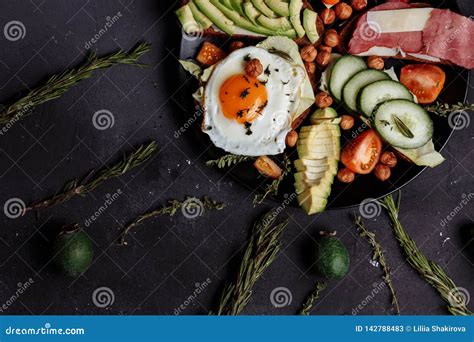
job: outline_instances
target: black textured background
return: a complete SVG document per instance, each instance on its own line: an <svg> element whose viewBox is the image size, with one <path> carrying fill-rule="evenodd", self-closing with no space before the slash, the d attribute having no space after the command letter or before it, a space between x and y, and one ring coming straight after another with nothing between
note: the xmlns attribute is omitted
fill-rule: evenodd
<svg viewBox="0 0 474 342"><path fill-rule="evenodd" d="M172 135L189 113L184 113L177 95L182 84L176 84L181 33L175 21L172 1L125 0L111 1L18 0L2 2L0 6L0 27L13 20L21 21L27 30L24 39L12 42L0 35L0 102L7 103L18 93L39 84L46 76L79 64L85 58L85 44L105 25L107 18L120 12L122 16L92 47L101 55L121 48L128 49L141 40L153 43L153 51L143 59L152 68L142 69L121 66L98 73L94 78L81 83L60 99L38 107L32 115L16 124L0 137L0 201L1 205L11 198L19 198L28 203L52 194L69 180L115 160L134 146L155 139L161 150L145 166L122 177L108 182L85 198L76 198L58 207L15 219L0 214L0 306L16 293L18 284L32 278L34 282L26 291L3 310L2 314L172 314L194 291L196 284L211 280L210 285L180 312L184 314L204 314L214 307L224 284L235 272L252 222L273 203L256 208L251 205L252 194L221 173L204 165L206 157L189 132L177 139ZM351 314L381 280L382 271L371 263L371 250L366 241L358 237L350 219L351 210L330 211L309 218L300 209L290 208L285 213L291 216L291 222L283 236L283 251L257 284L246 314L294 314L319 277L309 269L314 238L320 229L336 230L349 249L351 257L351 272L344 280L331 282L316 306L315 314ZM428 170L403 189L402 220L408 231L428 257L440 263L459 286L474 294L473 260L459 234L464 225L473 223L474 211L472 202L462 208L447 225L440 224L474 189L473 131L471 126L455 133L444 152L447 161L436 169ZM405 263L385 214L369 221L369 228L376 232L386 251L386 257L393 270L393 276L403 314L447 314L443 300ZM50 242L63 224L81 223L103 205L108 195L119 190L124 193L86 230L95 243L95 260L90 269L78 279L65 278L56 272L49 260ZM117 246L116 239L123 225L144 211L161 205L171 198L184 199L186 195L208 195L230 204L222 212L206 212L201 218L187 219L179 214L173 218L163 217L147 221L130 236L128 247ZM366 304L359 314L390 314L390 296L385 288ZM281 308L272 307L269 294L275 287L286 287L292 294L292 304ZM113 112L115 125L104 131L94 129L92 115L102 108ZM114 292L115 302L106 308L95 307L91 294L99 287L108 287ZM459 3L465 15L474 15L474 5L467 0ZM470 102L474 95L470 86Z"/></svg>

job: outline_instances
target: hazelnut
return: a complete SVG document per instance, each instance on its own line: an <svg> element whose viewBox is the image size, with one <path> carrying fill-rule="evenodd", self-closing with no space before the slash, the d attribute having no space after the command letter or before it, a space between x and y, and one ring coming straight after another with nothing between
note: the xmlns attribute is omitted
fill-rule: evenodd
<svg viewBox="0 0 474 342"><path fill-rule="evenodd" d="M384 69L384 60L382 57L376 56L369 56L367 62L368 67L373 69L380 70Z"/></svg>
<svg viewBox="0 0 474 342"><path fill-rule="evenodd" d="M366 0L352 0L351 3L352 8L357 11L359 11L367 7L368 1Z"/></svg>
<svg viewBox="0 0 474 342"><path fill-rule="evenodd" d="M355 121L353 117L349 115L342 115L340 125L341 129L346 130L347 130L351 129L354 125Z"/></svg>
<svg viewBox="0 0 474 342"><path fill-rule="evenodd" d="M233 52L233 51L243 48L245 46L243 42L239 41L234 41L230 44L229 48L229 52Z"/></svg>
<svg viewBox="0 0 474 342"><path fill-rule="evenodd" d="M328 65L331 57L331 53L326 51L321 51L318 54L316 58L316 62L319 66L324 67Z"/></svg>
<svg viewBox="0 0 474 342"><path fill-rule="evenodd" d="M332 29L328 29L325 34L324 41L325 45L329 46L330 47L337 47L335 46L339 45L339 36L336 30Z"/></svg>
<svg viewBox="0 0 474 342"><path fill-rule="evenodd" d="M337 4L334 9L335 11L336 17L341 20L345 20L349 18L352 14L353 11L351 7L347 3L341 2Z"/></svg>
<svg viewBox="0 0 474 342"><path fill-rule="evenodd" d="M252 59L246 63L245 67L245 71L248 76L253 77L257 77L263 73L263 66L259 60L257 59Z"/></svg>
<svg viewBox="0 0 474 342"><path fill-rule="evenodd" d="M335 21L336 17L336 15L333 9L325 8L318 14L325 25L329 25L333 23Z"/></svg>
<svg viewBox="0 0 474 342"><path fill-rule="evenodd" d="M317 51L315 47L312 45L306 45L300 50L301 58L306 62L314 62L314 59L315 61L317 55Z"/></svg>
<svg viewBox="0 0 474 342"><path fill-rule="evenodd" d="M314 75L316 71L316 66L314 62L309 63L305 62L305 66L306 70L309 75Z"/></svg>
<svg viewBox="0 0 474 342"><path fill-rule="evenodd" d="M337 174L338 180L341 182L346 183L350 183L354 181L355 177L355 173L350 170L346 168L342 169L340 169Z"/></svg>
<svg viewBox="0 0 474 342"><path fill-rule="evenodd" d="M315 99L315 104L320 108L324 108L328 107L332 105L333 101L332 97L326 92L320 92L316 94Z"/></svg>
<svg viewBox="0 0 474 342"><path fill-rule="evenodd" d="M380 158L380 163L389 167L390 168L391 168L395 167L397 163L397 159L396 155L392 152L386 151L388 152L383 152Z"/></svg>
<svg viewBox="0 0 474 342"><path fill-rule="evenodd" d="M390 168L388 166L381 164L377 164L374 169L374 173L375 175L379 180L384 181L390 178L391 174Z"/></svg>
<svg viewBox="0 0 474 342"><path fill-rule="evenodd" d="M298 134L296 131L292 130L287 134L286 139L286 145L289 147L293 147L296 145L298 138Z"/></svg>
<svg viewBox="0 0 474 342"><path fill-rule="evenodd" d="M319 51L325 51L331 53L332 51L332 47L330 47L325 45L321 45L317 48L319 48Z"/></svg>

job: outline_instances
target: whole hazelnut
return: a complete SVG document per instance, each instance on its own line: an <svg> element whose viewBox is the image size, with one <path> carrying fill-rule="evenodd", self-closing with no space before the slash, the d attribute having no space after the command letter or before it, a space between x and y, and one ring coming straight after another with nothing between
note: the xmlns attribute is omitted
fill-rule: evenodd
<svg viewBox="0 0 474 342"><path fill-rule="evenodd" d="M315 99L315 104L320 108L325 108L330 106L333 104L333 100L331 96L326 92L320 92L316 94Z"/></svg>
<svg viewBox="0 0 474 342"><path fill-rule="evenodd" d="M345 168L338 170L337 176L339 181L345 183L350 183L354 181L355 177L355 173L350 170L346 168Z"/></svg>
<svg viewBox="0 0 474 342"><path fill-rule="evenodd" d="M245 71L248 76L253 77L257 77L263 73L263 66L259 60L257 59L252 59L246 63L245 67Z"/></svg>
<svg viewBox="0 0 474 342"><path fill-rule="evenodd" d="M229 52L233 52L233 51L243 48L245 46L243 42L239 41L234 41L230 44L229 48Z"/></svg>
<svg viewBox="0 0 474 342"><path fill-rule="evenodd" d="M347 130L351 129L354 125L355 121L353 117L349 115L342 115L340 125L341 129L346 130Z"/></svg>
<svg viewBox="0 0 474 342"><path fill-rule="evenodd" d="M298 138L298 133L294 130L292 130L287 134L286 139L286 145L289 147L293 147L296 145Z"/></svg>
<svg viewBox="0 0 474 342"><path fill-rule="evenodd" d="M368 67L373 69L380 70L384 69L384 60L382 57L376 56L369 56L367 62Z"/></svg>
<svg viewBox="0 0 474 342"><path fill-rule="evenodd" d="M306 45L301 49L300 54L303 61L310 63L315 61L317 55L317 51L315 47L312 45Z"/></svg>
<svg viewBox="0 0 474 342"><path fill-rule="evenodd" d="M351 17L353 11L351 5L350 7L347 3L341 2L337 4L334 9L335 11L336 17L341 20L345 20Z"/></svg>
<svg viewBox="0 0 474 342"><path fill-rule="evenodd" d="M331 57L331 53L326 51L321 51L318 54L316 58L316 62L319 66L324 67L328 65Z"/></svg>
<svg viewBox="0 0 474 342"><path fill-rule="evenodd" d="M331 53L332 51L332 47L330 47L326 45L319 45L319 51L325 51Z"/></svg>
<svg viewBox="0 0 474 342"><path fill-rule="evenodd" d="M397 162L397 158L395 154L395 153L388 151L384 152L383 152L380 158L380 163L389 167L390 168L392 168L396 166Z"/></svg>
<svg viewBox="0 0 474 342"><path fill-rule="evenodd" d="M377 164L374 169L374 173L375 175L379 180L384 181L390 178L391 174L390 168L388 166L381 164Z"/></svg>
<svg viewBox="0 0 474 342"><path fill-rule="evenodd" d="M336 17L336 15L333 9L325 8L318 14L325 25L329 25L333 23L335 21Z"/></svg>
<svg viewBox="0 0 474 342"><path fill-rule="evenodd" d="M368 1L366 0L352 0L351 3L352 8L357 11L359 11L367 7Z"/></svg>
<svg viewBox="0 0 474 342"><path fill-rule="evenodd" d="M335 46L339 45L339 36L336 30L332 29L328 29L330 30L327 30L324 37L324 44L330 47L337 47Z"/></svg>
<svg viewBox="0 0 474 342"><path fill-rule="evenodd" d="M306 70L309 75L314 75L316 71L316 66L314 62L309 62L311 63L305 62L305 66Z"/></svg>

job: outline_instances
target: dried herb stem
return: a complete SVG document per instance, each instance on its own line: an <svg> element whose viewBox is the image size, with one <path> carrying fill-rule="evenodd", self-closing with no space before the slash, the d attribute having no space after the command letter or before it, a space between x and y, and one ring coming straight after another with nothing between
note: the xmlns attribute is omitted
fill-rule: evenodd
<svg viewBox="0 0 474 342"><path fill-rule="evenodd" d="M313 308L315 301L319 298L320 292L324 290L327 286L327 284L323 282L318 282L313 290L310 294L305 300L298 314L301 315L309 315Z"/></svg>
<svg viewBox="0 0 474 342"><path fill-rule="evenodd" d="M474 111L474 104L464 103L459 102L456 104L451 104L436 102L437 103L424 107L427 111L442 117L448 117L451 113L455 112L466 111Z"/></svg>
<svg viewBox="0 0 474 342"><path fill-rule="evenodd" d="M247 161L253 160L255 158L254 157L238 155L230 154L228 154L214 160L210 160L206 162L206 165L210 167L216 166L219 168L224 168L228 167Z"/></svg>

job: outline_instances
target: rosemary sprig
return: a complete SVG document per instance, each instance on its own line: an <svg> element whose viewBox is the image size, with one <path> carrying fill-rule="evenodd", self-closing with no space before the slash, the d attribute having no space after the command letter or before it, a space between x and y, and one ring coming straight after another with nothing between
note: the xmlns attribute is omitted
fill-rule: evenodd
<svg viewBox="0 0 474 342"><path fill-rule="evenodd" d="M310 294L305 300L298 314L301 315L309 315L311 311L313 308L315 301L319 298L320 292L324 290L327 286L327 284L323 282L318 282L313 290Z"/></svg>
<svg viewBox="0 0 474 342"><path fill-rule="evenodd" d="M134 221L127 225L120 237L120 245L127 245L126 237L131 230L139 225L144 221L148 219L153 217L165 215L174 216L178 210L182 208L187 205L191 206L195 206L195 208L188 208L191 210L198 210L198 215L201 216L204 211L213 209L217 210L221 210L226 207L226 203L220 203L206 196L201 200L194 197L187 197L186 201L172 200L168 201L168 203L159 208L144 213L138 216Z"/></svg>
<svg viewBox="0 0 474 342"><path fill-rule="evenodd" d="M248 156L236 155L232 154L228 154L214 160L210 160L206 162L206 166L207 166L211 167L216 166L219 168L224 168L254 159L253 157Z"/></svg>
<svg viewBox="0 0 474 342"><path fill-rule="evenodd" d="M385 197L382 201L382 206L386 209L391 220L395 235L407 257L408 263L433 287L437 290L440 295L448 304L448 311L454 315L472 315L473 313L468 309L464 300L456 295L458 289L451 278L445 272L436 262L427 259L425 255L420 251L413 239L407 233L398 218L400 207L401 194L399 191L397 204L394 200L392 195Z"/></svg>
<svg viewBox="0 0 474 342"><path fill-rule="evenodd" d="M90 78L96 70L107 68L119 64L123 64L137 66L143 66L143 64L138 63L138 59L146 53L151 50L151 45L147 43L141 43L128 52L121 50L106 56L98 57L94 52L89 55L85 64L75 69L67 70L59 74L53 76L44 84L30 91L27 95L6 107L0 113L0 124L8 123L13 120L17 121L32 111L34 107L49 101L59 98L73 86L82 80Z"/></svg>
<svg viewBox="0 0 474 342"><path fill-rule="evenodd" d="M459 103L455 104L451 104L436 102L437 103L424 107L427 111L442 117L446 117L453 112L464 111L474 111L474 104L457 102Z"/></svg>
<svg viewBox="0 0 474 342"><path fill-rule="evenodd" d="M406 137L410 139L414 138L414 135L408 127L397 115L393 115L394 122L397 127L398 130Z"/></svg>
<svg viewBox="0 0 474 342"><path fill-rule="evenodd" d="M357 227L360 236L365 238L369 243L373 249L373 255L372 260L377 261L381 265L384 272L383 280L389 288L392 296L392 300L391 302L395 310L398 315L400 314L400 310L398 301L394 287L392 283L391 276L391 271L385 259L383 248L377 240L375 234L366 229L365 225L361 217L358 216L354 218L354 223Z"/></svg>
<svg viewBox="0 0 474 342"><path fill-rule="evenodd" d="M253 203L254 206L258 205L263 203L263 202L268 196L273 195L277 195L279 187L281 182L291 171L291 162L287 155L284 155L283 170L282 174L278 178L273 180L271 183L266 185L265 187L265 191L263 194L259 193L254 196Z"/></svg>
<svg viewBox="0 0 474 342"><path fill-rule="evenodd" d="M149 159L153 155L157 148L156 142L151 142L150 144L141 146L120 161L114 164L109 167L107 166L99 170L92 170L82 179L76 179L71 181L65 186L61 192L48 199L41 200L25 208L25 211L48 208L63 203L76 196L83 196L96 188L104 182L112 178L120 176L140 165Z"/></svg>
<svg viewBox="0 0 474 342"><path fill-rule="evenodd" d="M221 296L217 314L220 315L238 315L249 302L252 294L252 288L270 264L274 261L280 250L280 238L284 229L288 223L288 219L274 226L278 214L277 210L273 209L260 218L254 225L252 234L241 262L238 274L234 282L226 286Z"/></svg>

